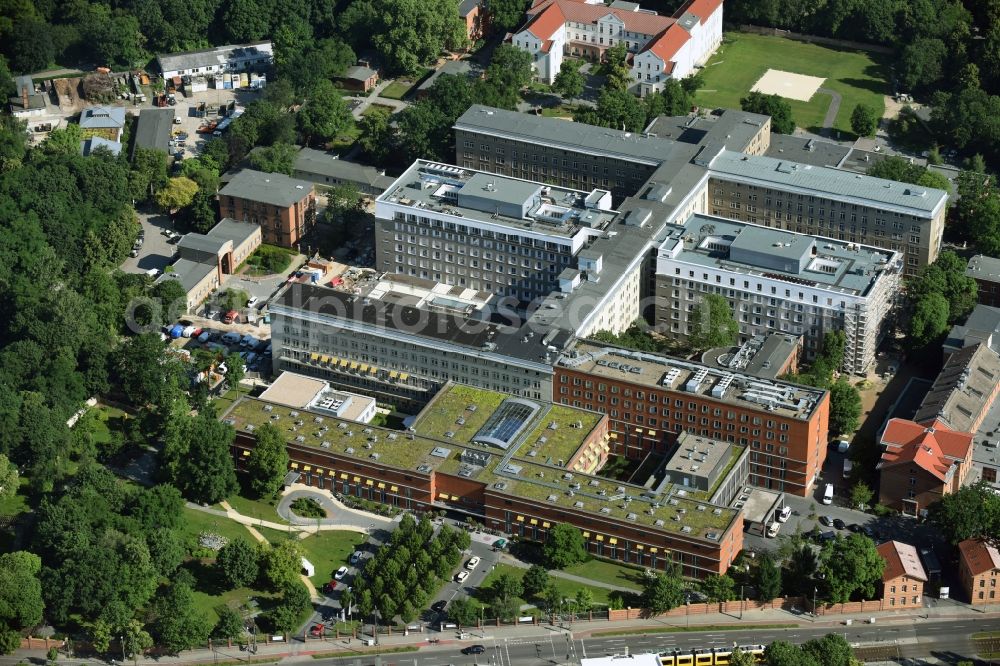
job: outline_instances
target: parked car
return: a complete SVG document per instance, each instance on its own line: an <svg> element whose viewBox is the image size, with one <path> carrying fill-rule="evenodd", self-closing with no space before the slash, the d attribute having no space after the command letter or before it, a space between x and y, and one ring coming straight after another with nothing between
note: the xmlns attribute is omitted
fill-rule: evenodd
<svg viewBox="0 0 1000 666"><path fill-rule="evenodd" d="M466 655L473 654L483 654L485 651L485 646L477 644L465 647L461 650L462 654Z"/></svg>
<svg viewBox="0 0 1000 666"><path fill-rule="evenodd" d="M348 574L348 567L342 566L334 573L334 578L337 582L341 580Z"/></svg>
<svg viewBox="0 0 1000 666"><path fill-rule="evenodd" d="M239 322L239 313L235 310L229 310L223 315L222 322L226 324L237 323Z"/></svg>
<svg viewBox="0 0 1000 666"><path fill-rule="evenodd" d="M140 248L134 247L133 248L130 252L130 257L135 258L139 256L140 252Z"/></svg>
<svg viewBox="0 0 1000 666"><path fill-rule="evenodd" d="M203 331L197 338L198 341L202 343L207 343L211 337L211 333L207 331Z"/></svg>
<svg viewBox="0 0 1000 666"><path fill-rule="evenodd" d="M350 557L350 565L357 565L363 557L364 555L362 551L354 551Z"/></svg>
<svg viewBox="0 0 1000 666"><path fill-rule="evenodd" d="M322 585L322 591L327 594L331 593L335 590L337 586L337 581L332 580Z"/></svg>
<svg viewBox="0 0 1000 666"><path fill-rule="evenodd" d="M466 568L470 571L474 570L477 567L481 560L479 556L474 556L465 564Z"/></svg>
<svg viewBox="0 0 1000 666"><path fill-rule="evenodd" d="M440 600L431 605L431 610L437 613L441 613L445 611L448 603L447 600Z"/></svg>
<svg viewBox="0 0 1000 666"><path fill-rule="evenodd" d="M229 331L222 336L222 342L228 345L234 344L240 341L241 337L240 333L233 331Z"/></svg>
<svg viewBox="0 0 1000 666"><path fill-rule="evenodd" d="M785 505L780 511L776 512L776 518L779 523L783 523L787 521L791 514L791 507Z"/></svg>
<svg viewBox="0 0 1000 666"><path fill-rule="evenodd" d="M191 338L197 328L192 325L188 325L183 329L182 336L186 338Z"/></svg>
<svg viewBox="0 0 1000 666"><path fill-rule="evenodd" d="M255 296L253 296L247 301L246 306L248 308L253 308L258 304L259 300L259 298Z"/></svg>
<svg viewBox="0 0 1000 666"><path fill-rule="evenodd" d="M839 518L835 518L833 521L833 525L836 529L841 530L846 529L846 524L843 520Z"/></svg>
<svg viewBox="0 0 1000 666"><path fill-rule="evenodd" d="M251 348L256 346L257 342L256 338L249 334L245 334L240 341L240 347L247 347Z"/></svg>
<svg viewBox="0 0 1000 666"><path fill-rule="evenodd" d="M467 579L469 575L469 571L460 571L455 578L456 582L461 583Z"/></svg>
<svg viewBox="0 0 1000 666"><path fill-rule="evenodd" d="M824 526L830 527L834 525L834 520L831 516L826 515L820 516L819 521Z"/></svg>
<svg viewBox="0 0 1000 666"><path fill-rule="evenodd" d="M325 630L325 624L317 624L310 628L310 635L316 637L323 637Z"/></svg>

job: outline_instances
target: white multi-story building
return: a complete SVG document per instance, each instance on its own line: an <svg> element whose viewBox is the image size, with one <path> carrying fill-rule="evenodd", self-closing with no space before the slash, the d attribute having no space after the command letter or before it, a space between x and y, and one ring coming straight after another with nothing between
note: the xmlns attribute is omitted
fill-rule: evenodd
<svg viewBox="0 0 1000 666"><path fill-rule="evenodd" d="M847 335L843 370L863 374L874 361L876 348L888 328L888 318L900 286L901 256L898 252L722 219L704 215L693 215L661 244L656 261L656 304L657 324L672 335L685 338L703 323L692 320L692 312L706 294L718 294L730 302L743 339L773 331L803 336L807 358L816 355L826 331L842 330Z"/></svg>
<svg viewBox="0 0 1000 666"><path fill-rule="evenodd" d="M614 220L618 213L611 209L611 192L600 189L582 191L432 162L417 160L376 201L376 265L379 270L518 299L525 303L545 296L558 287L561 274L568 269L587 271L585 250Z"/></svg>
<svg viewBox="0 0 1000 666"><path fill-rule="evenodd" d="M623 43L629 53L635 54L631 71L636 91L642 95L660 90L668 78L681 79L691 74L695 66L706 61L722 41L722 0L689 0L671 17L662 16L633 3L616 3L612 6L578 0L543 0L535 3L528 12L528 22L510 38L512 43L534 55L533 66L540 80L551 83L559 72L564 55L602 60L606 50Z"/></svg>

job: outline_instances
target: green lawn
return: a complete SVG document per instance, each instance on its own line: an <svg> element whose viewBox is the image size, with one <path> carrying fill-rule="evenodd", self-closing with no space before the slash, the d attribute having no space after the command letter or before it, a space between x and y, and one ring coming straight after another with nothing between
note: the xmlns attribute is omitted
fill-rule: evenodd
<svg viewBox="0 0 1000 666"><path fill-rule="evenodd" d="M555 117L560 118L571 119L577 107L567 104L561 104L554 107L543 107L540 114L544 117Z"/></svg>
<svg viewBox="0 0 1000 666"><path fill-rule="evenodd" d="M270 544L275 545L286 540L298 540L298 531L278 530L265 527L254 527Z"/></svg>
<svg viewBox="0 0 1000 666"><path fill-rule="evenodd" d="M696 101L703 107L740 108L740 100L766 71L770 68L826 78L822 86L841 93L842 101L835 123L836 128L851 135L850 116L857 103L869 105L881 116L884 111L883 95L889 93L884 56L865 52L834 48L794 41L778 37L728 32L723 44L702 70L705 82L696 95ZM819 130L831 100L829 95L817 92L809 102L789 100L796 124L811 131Z"/></svg>
<svg viewBox="0 0 1000 666"><path fill-rule="evenodd" d="M230 539L241 537L252 540L251 536L244 526L224 516L218 516L186 507L183 510L183 532L186 542L196 542L198 534L202 532L208 532L215 533Z"/></svg>
<svg viewBox="0 0 1000 666"><path fill-rule="evenodd" d="M252 499L242 495L234 495L226 499L232 508L241 514L247 516L252 517L258 520L263 520L280 523L287 523L276 512L276 501L272 501Z"/></svg>
<svg viewBox="0 0 1000 666"><path fill-rule="evenodd" d="M311 579L315 585L319 586L331 580L335 570L341 566L348 564L348 558L365 539L365 534L346 531L323 531L316 535L312 535L300 541L300 546L304 555L315 567L316 574Z"/></svg>
<svg viewBox="0 0 1000 666"><path fill-rule="evenodd" d="M383 104L372 103L362 114L362 116L366 116L378 110L383 110L387 112L391 115L395 111L394 107Z"/></svg>
<svg viewBox="0 0 1000 666"><path fill-rule="evenodd" d="M14 517L29 510L29 506L27 501L28 481L27 477L21 476L19 479L19 486L17 491L13 496L0 499L0 517Z"/></svg>
<svg viewBox="0 0 1000 666"><path fill-rule="evenodd" d="M604 560L592 559L586 562L568 567L564 571L570 574L609 584L641 591L643 571L642 569L630 567Z"/></svg>
<svg viewBox="0 0 1000 666"><path fill-rule="evenodd" d="M220 416L226 412L236 400L237 394L236 389L232 389L214 399L214 403L216 407L217 412ZM245 392L241 392L241 395L245 395Z"/></svg>
<svg viewBox="0 0 1000 666"><path fill-rule="evenodd" d="M564 598L574 597L578 590L585 588L590 590L594 604L604 606L609 603L609 594L613 591L600 587L586 585L553 576L550 576L550 581L554 582L557 588ZM514 577L518 580L522 579L527 570L522 568L501 564L488 574L484 581L480 586L480 590L485 593L488 588L496 578L505 573ZM529 604L534 600L526 599Z"/></svg>
<svg viewBox="0 0 1000 666"><path fill-rule="evenodd" d="M100 405L92 408L97 418L95 422L95 431L93 436L95 443L105 444L111 441L111 429L120 429L123 427L122 420L127 416L123 410L105 405Z"/></svg>
<svg viewBox="0 0 1000 666"><path fill-rule="evenodd" d="M430 75L434 70L427 68L412 76L400 77L388 85L380 94L381 97L391 99L400 100L408 94L412 88L422 82L424 78Z"/></svg>
<svg viewBox="0 0 1000 666"><path fill-rule="evenodd" d="M360 129L355 122L350 128L341 134L328 144L328 148L332 150L346 148L352 146L361 134Z"/></svg>

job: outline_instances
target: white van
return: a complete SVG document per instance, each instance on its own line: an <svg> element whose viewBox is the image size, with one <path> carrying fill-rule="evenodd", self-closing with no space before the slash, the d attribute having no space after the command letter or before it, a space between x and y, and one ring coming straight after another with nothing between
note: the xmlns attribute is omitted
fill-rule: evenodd
<svg viewBox="0 0 1000 666"><path fill-rule="evenodd" d="M782 509L776 512L776 518L778 523L782 523L786 522L789 518L791 514L791 507L785 505Z"/></svg>
<svg viewBox="0 0 1000 666"><path fill-rule="evenodd" d="M824 505L828 505L832 504L833 500L834 492L834 488L833 484L826 484L825 487L822 502Z"/></svg>
<svg viewBox="0 0 1000 666"><path fill-rule="evenodd" d="M771 522L767 528L767 537L772 538L776 537L778 533L780 527L780 523L776 522Z"/></svg>

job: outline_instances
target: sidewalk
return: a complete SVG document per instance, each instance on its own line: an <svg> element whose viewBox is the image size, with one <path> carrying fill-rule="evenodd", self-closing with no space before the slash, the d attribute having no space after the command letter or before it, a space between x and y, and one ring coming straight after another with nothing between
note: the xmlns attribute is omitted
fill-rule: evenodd
<svg viewBox="0 0 1000 666"><path fill-rule="evenodd" d="M146 666L208 663L218 659L247 661L312 660L313 655L348 656L374 653L378 651L406 646L422 648L472 644L489 640L547 638L553 634L570 635L573 640L592 638L607 633L661 627L710 627L714 632L762 624L793 624L802 629L811 628L842 630L847 619L859 625L873 614L832 616L813 618L807 614L776 610L744 611L744 619L720 613L687 617L640 619L616 622L577 620L569 628L544 624L537 625L470 628L466 640L458 640L456 632L452 630L441 632L425 628L423 632L379 637L379 649L364 647L360 640L328 637L324 639L294 640L285 643L259 644L257 653L251 656L237 647L186 651L179 656L168 656L139 658L136 663ZM941 607L919 609L920 613L904 612L876 614L878 623L885 626L918 625L921 621L969 618L1000 618L1000 604L982 612L966 606L950 605ZM21 650L11 656L16 661L27 657L44 658L44 650ZM72 658L81 664L108 664L104 660ZM428 638L440 639L438 643L428 644Z"/></svg>

